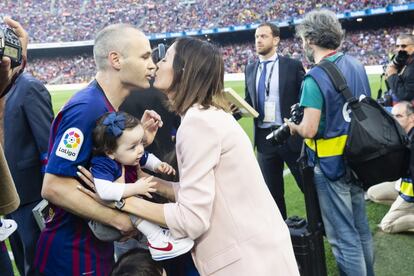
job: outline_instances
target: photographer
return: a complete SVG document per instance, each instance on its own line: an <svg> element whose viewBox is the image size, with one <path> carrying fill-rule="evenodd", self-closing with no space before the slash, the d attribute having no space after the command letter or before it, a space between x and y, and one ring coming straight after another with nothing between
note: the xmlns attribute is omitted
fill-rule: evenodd
<svg viewBox="0 0 414 276"><path fill-rule="evenodd" d="M385 73L387 86L393 96L394 101L414 101L414 35L410 34L400 34L397 39L396 44L396 54L393 58L391 63L388 65Z"/></svg>
<svg viewBox="0 0 414 276"><path fill-rule="evenodd" d="M410 102L402 101L393 106L392 111L393 116L400 124L407 133L411 142L410 147L411 153L409 170L406 175L403 175L398 197L397 196L390 209L381 221L380 225L379 225L382 230L387 233L395 233L414 230L414 197L412 180L414 171L414 107Z"/></svg>
<svg viewBox="0 0 414 276"><path fill-rule="evenodd" d="M0 205L0 216L9 214L14 211L19 207L20 201L3 152L3 148L0 146ZM2 275L13 275L13 270L9 255L4 243L2 240L7 237L16 230L16 223L11 220L7 220L7 225L4 220L0 218L0 238L2 238L0 242L0 271ZM17 74L18 69L15 70L11 68L11 59L3 55L0 62L0 95L4 95L11 86L14 79ZM11 28L13 28L20 41L22 48L22 53L26 55L28 39L28 35L19 23L6 16L4 22ZM14 223L14 228L9 226ZM1 109L0 115L3 111Z"/></svg>
<svg viewBox="0 0 414 276"><path fill-rule="evenodd" d="M0 95L4 95L11 86L11 84L15 79L17 74L23 71L27 54L28 36L26 32L18 22L13 20L9 17L4 17L4 21L8 26L8 27L12 28L19 39L21 44L22 48L23 63L21 68L11 68L11 59L4 55L1 60L0 65Z"/></svg>
<svg viewBox="0 0 414 276"><path fill-rule="evenodd" d="M341 275L374 275L373 266L373 250L372 239L365 211L364 191L354 181L346 177L346 168L342 158L349 127L349 115L346 111L344 96L336 91L325 71L316 65L307 73L303 84L300 105L304 107L304 114L302 122L298 125L285 119L292 134L298 134L305 138L306 150L310 162L314 167L314 182L317 193L326 235L331 246ZM343 31L339 22L334 13L326 10L309 12L297 28L297 33L303 42L304 53L309 61L316 64L325 59L335 63L344 76L353 95L358 98L362 95L370 95L370 89L367 76L362 64L352 57L336 51L339 47L343 38Z"/></svg>

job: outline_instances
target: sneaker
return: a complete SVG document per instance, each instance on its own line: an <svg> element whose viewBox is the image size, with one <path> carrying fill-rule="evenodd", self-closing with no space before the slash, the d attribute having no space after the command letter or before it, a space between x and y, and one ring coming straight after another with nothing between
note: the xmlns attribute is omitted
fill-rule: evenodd
<svg viewBox="0 0 414 276"><path fill-rule="evenodd" d="M3 241L7 239L17 228L17 224L14 220L10 219L4 219L0 218L0 241Z"/></svg>
<svg viewBox="0 0 414 276"><path fill-rule="evenodd" d="M162 229L155 239L153 237L152 239L148 238L148 247L153 259L156 261L160 261L177 257L191 250L194 244L194 241L188 238L178 239L174 239L171 235L169 230Z"/></svg>

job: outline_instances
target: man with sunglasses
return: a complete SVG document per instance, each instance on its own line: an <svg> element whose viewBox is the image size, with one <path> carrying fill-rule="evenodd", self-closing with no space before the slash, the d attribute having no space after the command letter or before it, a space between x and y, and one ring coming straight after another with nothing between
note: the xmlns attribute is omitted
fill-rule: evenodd
<svg viewBox="0 0 414 276"><path fill-rule="evenodd" d="M394 101L398 102L403 100L408 101L414 101L414 34L400 34L397 39L396 44L395 50L396 54L392 61L388 66L385 73L386 77L386 81L387 85L393 96Z"/></svg>

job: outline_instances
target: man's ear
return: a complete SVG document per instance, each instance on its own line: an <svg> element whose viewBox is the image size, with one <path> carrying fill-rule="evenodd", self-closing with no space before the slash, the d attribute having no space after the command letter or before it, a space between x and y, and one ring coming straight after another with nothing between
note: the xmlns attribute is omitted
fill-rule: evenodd
<svg viewBox="0 0 414 276"><path fill-rule="evenodd" d="M409 122L413 125L414 125L414 113L410 113L412 114L408 115Z"/></svg>
<svg viewBox="0 0 414 276"><path fill-rule="evenodd" d="M278 37L274 37L273 40L273 44L276 48L278 46L280 41L280 37L276 36Z"/></svg>
<svg viewBox="0 0 414 276"><path fill-rule="evenodd" d="M121 66L121 64L120 59L122 58L119 52L111 51L108 56L108 60L110 64L114 69L119 70L120 70Z"/></svg>

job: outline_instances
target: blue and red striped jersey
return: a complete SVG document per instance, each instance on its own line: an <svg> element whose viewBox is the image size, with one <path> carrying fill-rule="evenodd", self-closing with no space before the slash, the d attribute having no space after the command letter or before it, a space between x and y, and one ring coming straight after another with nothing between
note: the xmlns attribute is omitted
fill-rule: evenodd
<svg viewBox="0 0 414 276"><path fill-rule="evenodd" d="M46 275L77 275L108 275L113 265L113 243L100 241L95 237L88 227L88 221L51 204L46 227L42 232L38 242L35 263L40 272ZM105 113L114 110L98 83L94 81L89 86L75 94L65 105L56 117L52 125L49 143L49 153L46 173L70 177L76 177L77 165L88 167L92 153L92 132L96 124L96 120Z"/></svg>

